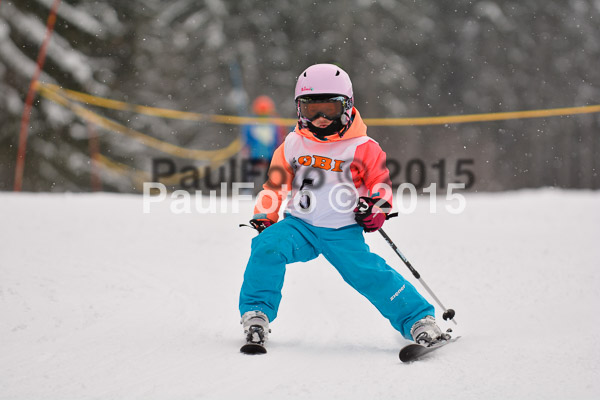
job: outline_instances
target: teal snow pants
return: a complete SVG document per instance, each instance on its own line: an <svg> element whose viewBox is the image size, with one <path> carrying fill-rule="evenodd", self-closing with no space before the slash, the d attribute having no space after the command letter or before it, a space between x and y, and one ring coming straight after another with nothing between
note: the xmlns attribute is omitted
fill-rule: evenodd
<svg viewBox="0 0 600 400"><path fill-rule="evenodd" d="M250 258L246 268L240 295L239 308L242 315L249 311L263 311L271 322L276 318L282 295L281 294L287 264L312 260L321 254L335 267L345 281L369 300L392 325L398 331L407 339L411 339L410 330L414 323L428 315L434 316L434 307L425 300L412 285L386 263L383 258L371 252L363 237L362 228L356 224L337 229L312 226L293 216L288 217L266 229L253 239Z"/></svg>

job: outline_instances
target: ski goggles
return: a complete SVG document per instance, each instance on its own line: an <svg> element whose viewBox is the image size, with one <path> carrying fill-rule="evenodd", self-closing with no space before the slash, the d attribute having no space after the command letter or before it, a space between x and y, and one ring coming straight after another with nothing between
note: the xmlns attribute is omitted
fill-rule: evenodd
<svg viewBox="0 0 600 400"><path fill-rule="evenodd" d="M324 99L300 98L298 100L298 105L301 116L311 121L313 121L320 117L323 117L329 120L335 120L341 117L348 103L348 99L343 96L338 96Z"/></svg>

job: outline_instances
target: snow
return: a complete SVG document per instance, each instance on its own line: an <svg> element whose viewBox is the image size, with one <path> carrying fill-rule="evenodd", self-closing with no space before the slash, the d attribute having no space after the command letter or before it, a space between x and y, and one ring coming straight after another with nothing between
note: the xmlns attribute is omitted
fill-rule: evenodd
<svg viewBox="0 0 600 400"><path fill-rule="evenodd" d="M384 228L442 301L457 311L455 333L463 338L417 363L401 364L397 357L399 348L406 343L366 300L349 288L323 258L289 266L279 318L273 322L267 356L246 356L237 352L243 341L237 308L237 296L254 231L236 226L247 221L252 205L244 202L240 213L172 214L168 202L152 205L150 214L143 214L141 196L108 194L0 194L0 244L0 399L321 399L566 399L600 399L599 366L599 273L600 192L543 189L494 194L468 194L466 209L461 215L451 215L439 204L437 214L429 213L429 199L422 197L415 212L387 222ZM401 262L377 233L366 236L371 247L414 282Z"/></svg>
<svg viewBox="0 0 600 400"><path fill-rule="evenodd" d="M47 46L47 57L59 66L62 71L71 73L73 78L84 87L91 91L100 91L105 90L105 85L93 81L93 72L91 66L96 62L82 53L75 51L66 39L53 32ZM11 27L37 46L41 46L45 39L47 32L47 26L31 13L23 13L11 3L2 4L2 14L7 17ZM36 64L24 55L13 43L0 43L0 58L6 59L7 64L14 66L23 66L24 71L32 71ZM91 17L84 18L85 13L76 11L76 9L70 8L66 10L73 21L77 20L87 26L89 30L94 31L102 27L93 23ZM55 82L44 73L41 78L44 82ZM7 36L7 32L0 32L0 38ZM70 7L63 2L61 7ZM96 36L104 36L97 33ZM32 74L26 74L29 78Z"/></svg>
<svg viewBox="0 0 600 400"><path fill-rule="evenodd" d="M0 17L0 59L3 64L10 67L11 71L14 71L24 77L29 78L33 75L36 68L36 63L24 55L18 47L12 42L5 39L9 38L10 29L3 18ZM49 75L42 71L40 78L47 82L55 82ZM12 16L8 13L9 18ZM10 103L14 103L13 99Z"/></svg>
<svg viewBox="0 0 600 400"><path fill-rule="evenodd" d="M107 34L106 35L107 28L99 21L86 12L70 5L66 2L61 2L57 10L57 15L79 30L85 32L89 35L104 39L106 38ZM49 10L51 9L54 2L54 0L36 0L45 6Z"/></svg>
<svg viewBox="0 0 600 400"><path fill-rule="evenodd" d="M81 53L74 51L69 44L67 40L57 35L53 35L48 43L48 48L47 53L49 58L62 67L64 71L70 71L78 81L84 83L91 78L90 60ZM33 43L41 45L44 41L47 34L47 26L32 14L24 14L11 4L7 3L5 11L11 19L11 25L30 40Z"/></svg>

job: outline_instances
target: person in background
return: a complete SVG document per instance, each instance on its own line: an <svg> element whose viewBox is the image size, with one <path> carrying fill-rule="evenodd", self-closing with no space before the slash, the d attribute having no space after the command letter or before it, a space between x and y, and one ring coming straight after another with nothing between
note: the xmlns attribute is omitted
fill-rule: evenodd
<svg viewBox="0 0 600 400"><path fill-rule="evenodd" d="M241 178L243 182L250 182L254 183L254 189L249 191L256 193L260 190L261 180L265 176L275 149L279 147L285 138L286 131L283 127L272 123L267 119L277 117L275 104L271 98L265 95L261 95L254 100L251 107L254 116L266 119L264 123L255 123L244 125L241 133L245 145L241 153L242 162L241 167Z"/></svg>
<svg viewBox="0 0 600 400"><path fill-rule="evenodd" d="M251 160L252 164L269 164L272 156L276 148L280 146L283 141L285 135L285 131L282 127L265 120L265 123L251 124L244 125L242 128L242 134L245 144L245 148L243 152L245 158ZM260 95L252 102L252 111L255 116L265 118L273 118L277 116L274 102L271 98L265 95Z"/></svg>

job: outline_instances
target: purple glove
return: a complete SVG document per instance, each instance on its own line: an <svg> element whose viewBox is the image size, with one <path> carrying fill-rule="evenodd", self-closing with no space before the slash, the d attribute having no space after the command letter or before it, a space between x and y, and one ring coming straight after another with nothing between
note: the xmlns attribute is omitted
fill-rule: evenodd
<svg viewBox="0 0 600 400"><path fill-rule="evenodd" d="M255 218L249 221L249 222L252 227L257 230L259 234L265 229L272 225L273 223L274 222L266 218Z"/></svg>
<svg viewBox="0 0 600 400"><path fill-rule="evenodd" d="M387 213L383 211L380 207L375 204L381 201L380 198L360 197L357 206L354 210L356 222L363 228L365 232L374 232L380 229L387 218ZM386 209L390 209L389 203L383 201L381 206Z"/></svg>

